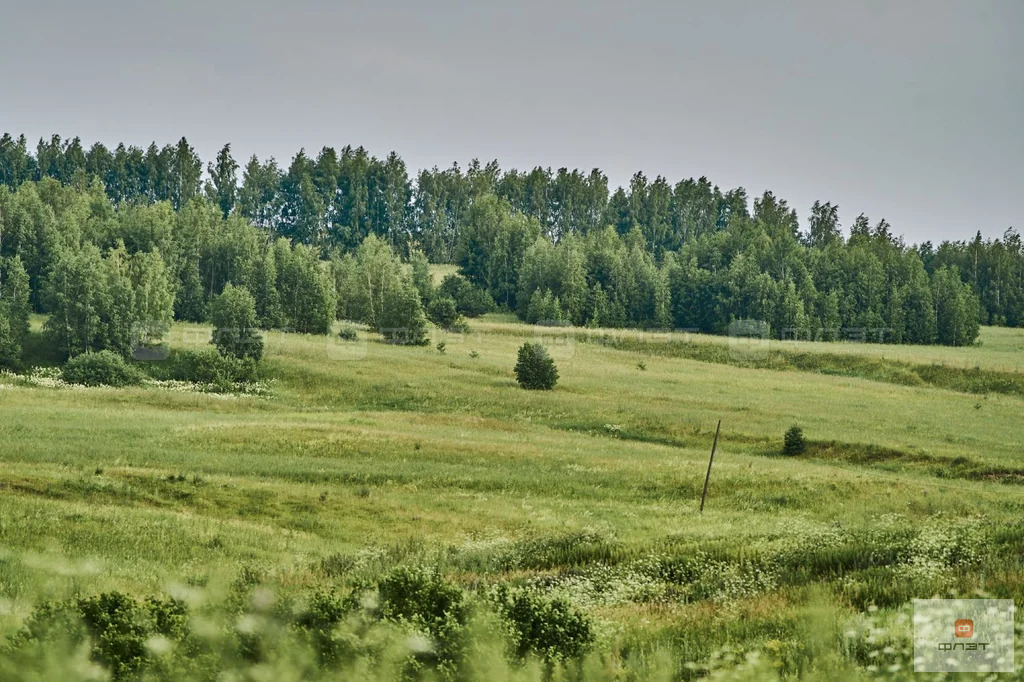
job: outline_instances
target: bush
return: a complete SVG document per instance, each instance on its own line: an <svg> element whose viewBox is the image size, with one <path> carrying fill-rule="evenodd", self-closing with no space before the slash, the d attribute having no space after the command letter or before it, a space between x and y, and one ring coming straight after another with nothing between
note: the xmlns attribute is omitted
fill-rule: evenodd
<svg viewBox="0 0 1024 682"><path fill-rule="evenodd" d="M121 679L129 676L142 668L145 664L148 650L146 644L150 636L158 634L171 638L180 638L187 632L187 611L183 603L174 600L162 601L152 598L142 603L122 593L114 592L79 600L77 608L94 641L93 658L111 668L113 679Z"/></svg>
<svg viewBox="0 0 1024 682"><path fill-rule="evenodd" d="M467 282L467 285L456 300L460 313L468 317L477 317L493 311L497 309L496 303L488 292Z"/></svg>
<svg viewBox="0 0 1024 682"><path fill-rule="evenodd" d="M113 680L137 679L142 672L154 663L147 644L151 637L158 635L173 641L181 641L188 637L188 611L184 603L173 599L162 600L151 597L142 602L120 592L112 592L73 601L45 604L38 607L27 620L25 626L11 641L11 648L15 651L30 644L63 640L76 645L91 641L90 659L110 669Z"/></svg>
<svg viewBox="0 0 1024 682"><path fill-rule="evenodd" d="M504 584L497 588L495 599L497 608L508 624L515 648L514 654L520 659L530 653L538 655L547 660L562 660L577 657L584 653L595 639L589 619L562 599L547 600L537 594L524 590L511 590Z"/></svg>
<svg viewBox="0 0 1024 682"><path fill-rule="evenodd" d="M252 295L244 288L227 284L223 291L211 304L211 319L214 329L211 341L222 355L259 361L263 353L263 341L258 329L258 320Z"/></svg>
<svg viewBox="0 0 1024 682"><path fill-rule="evenodd" d="M526 343L518 350L518 358L515 368L517 380L523 388L534 390L552 390L556 384L559 376L554 362L540 343Z"/></svg>
<svg viewBox="0 0 1024 682"><path fill-rule="evenodd" d="M357 601L351 598L342 598L331 592L316 592L311 597L304 611L300 612L296 619L296 625L308 635L319 660L322 665L332 665L338 663L345 651L347 642L339 640L336 635L337 626L344 618L352 613L358 605Z"/></svg>
<svg viewBox="0 0 1024 682"><path fill-rule="evenodd" d="M128 364L123 357L111 351L103 351L83 353L69 360L64 366L62 372L62 379L69 383L91 386L98 386L102 385L119 387L141 384L144 378L143 374L139 369Z"/></svg>
<svg viewBox="0 0 1024 682"><path fill-rule="evenodd" d="M461 623L466 622L467 610L461 589L447 582L436 572L424 569L401 567L394 570L381 580L379 584L381 615L385 618L398 621L414 622L423 626L428 630L433 630L434 626L452 618Z"/></svg>
<svg viewBox="0 0 1024 682"><path fill-rule="evenodd" d="M784 443L783 452L787 455L797 455L805 452L807 444L801 426L793 425L786 432L784 436Z"/></svg>
<svg viewBox="0 0 1024 682"><path fill-rule="evenodd" d="M493 311L497 307L493 299L487 291L474 285L464 278L458 275L453 274L446 276L437 290L438 297L448 297L454 300L459 313L468 317L476 317Z"/></svg>
<svg viewBox="0 0 1024 682"><path fill-rule="evenodd" d="M258 379L258 366L255 360L248 358L237 358L220 354L217 350L207 348L195 351L187 350L174 352L167 361L153 363L148 366L149 373L157 379L184 381L206 385L219 390L229 391L234 389L238 383L254 381Z"/></svg>
<svg viewBox="0 0 1024 682"><path fill-rule="evenodd" d="M358 340L357 328L353 325L347 324L341 327L339 334L339 339L346 341L354 341Z"/></svg>
<svg viewBox="0 0 1024 682"><path fill-rule="evenodd" d="M379 331L385 339L392 343L407 345L424 345L428 343L426 321L417 290L410 283L404 282L395 290L388 292L382 303L383 307L380 317Z"/></svg>
<svg viewBox="0 0 1024 682"><path fill-rule="evenodd" d="M538 288L531 297L527 309L525 321L531 324L553 325L566 322L567 317L565 311L559 299L548 290L542 292Z"/></svg>
<svg viewBox="0 0 1024 682"><path fill-rule="evenodd" d="M439 327L446 330L452 328L459 320L460 315L457 309L454 299L446 296L436 296L430 303L427 310L427 315L428 319Z"/></svg>
<svg viewBox="0 0 1024 682"><path fill-rule="evenodd" d="M402 567L394 570L378 583L381 616L392 621L410 624L425 631L433 637L433 650L418 656L421 661L433 664L450 665L461 657L469 611L461 588L447 582L437 572L424 569Z"/></svg>

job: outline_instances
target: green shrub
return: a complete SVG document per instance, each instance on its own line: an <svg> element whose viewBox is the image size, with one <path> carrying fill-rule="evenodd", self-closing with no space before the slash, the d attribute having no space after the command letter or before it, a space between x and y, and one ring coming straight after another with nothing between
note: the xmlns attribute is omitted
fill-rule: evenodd
<svg viewBox="0 0 1024 682"><path fill-rule="evenodd" d="M114 592L79 600L76 606L94 641L93 658L109 667L115 680L127 677L143 667L147 654L146 643L150 636L160 634L170 638L180 638L187 632L187 611L183 603L173 600L164 602L153 598L141 603L122 593Z"/></svg>
<svg viewBox="0 0 1024 682"><path fill-rule="evenodd" d="M381 580L378 585L381 616L389 620L408 624L423 630L433 638L432 650L415 655L418 662L450 669L462 656L466 637L465 626L470 614L462 590L446 581L435 571L417 568L400 567L394 570Z"/></svg>
<svg viewBox="0 0 1024 682"><path fill-rule="evenodd" d="M223 291L211 304L210 308L213 327L213 336L211 341L222 355L259 361L263 353L263 341L259 331L254 299L247 289L227 284Z"/></svg>
<svg viewBox="0 0 1024 682"><path fill-rule="evenodd" d="M459 275L451 274L444 278L437 290L437 297L448 297L454 300L459 313L468 317L476 317L494 311L497 307L493 299L487 291L474 285Z"/></svg>
<svg viewBox="0 0 1024 682"><path fill-rule="evenodd" d="M518 350L518 358L515 368L516 379L523 388L534 390L552 390L556 384L559 376L554 362L548 354L545 348L539 343L526 343Z"/></svg>
<svg viewBox="0 0 1024 682"><path fill-rule="evenodd" d="M379 331L386 340L392 343L404 345L424 345L428 343L426 322L418 292L411 284L404 282L395 290L389 291L382 302L383 309L380 316Z"/></svg>
<svg viewBox="0 0 1024 682"><path fill-rule="evenodd" d="M121 356L111 351L104 350L96 352L87 352L74 357L65 364L62 371L63 380L69 383L91 386L105 385L118 387L142 384L145 375L137 368L132 366Z"/></svg>
<svg viewBox="0 0 1024 682"><path fill-rule="evenodd" d="M513 642L515 655L521 658L531 653L548 660L562 660L579 657L594 642L594 634L589 619L562 599L546 599L538 594L522 589L513 590L502 584L496 591L494 601L499 612L507 622Z"/></svg>
<svg viewBox="0 0 1024 682"><path fill-rule="evenodd" d="M549 289L543 291L539 289L534 292L529 301L526 312L525 321L531 324L554 325L566 322L567 315L558 297L553 295Z"/></svg>
<svg viewBox="0 0 1024 682"><path fill-rule="evenodd" d="M807 444L801 427L793 424L786 432L784 436L784 443L783 452L787 455L797 455L805 452Z"/></svg>
<svg viewBox="0 0 1024 682"><path fill-rule="evenodd" d="M352 598L341 598L333 592L315 592L309 600L305 609L296 617L296 626L308 635L322 665L337 664L344 651L345 642L339 642L335 635L335 631L339 623L357 608L357 602Z"/></svg>
<svg viewBox="0 0 1024 682"><path fill-rule="evenodd" d="M63 641L78 645L90 641L90 658L109 669L113 680L136 679L152 662L147 644L151 637L159 635L173 641L181 641L189 635L187 608L184 603L173 599L163 600L151 597L141 602L123 593L114 592L72 601L40 605L30 616L21 631L11 640L10 648L15 651L30 644Z"/></svg>
<svg viewBox="0 0 1024 682"><path fill-rule="evenodd" d="M458 322L460 315L457 309L455 301L451 298L446 296L436 296L430 303L427 309L427 316L430 321L443 329L449 329Z"/></svg>
<svg viewBox="0 0 1024 682"><path fill-rule="evenodd" d="M354 341L358 340L358 336L356 326L349 324L344 324L339 331L339 339L346 341Z"/></svg>
<svg viewBox="0 0 1024 682"><path fill-rule="evenodd" d="M468 285L461 293L460 297L456 300L460 313L468 317L477 317L493 311L497 309L497 305L489 293L485 290L468 283Z"/></svg>
<svg viewBox="0 0 1024 682"><path fill-rule="evenodd" d="M148 366L149 374L159 379L183 381L207 385L218 390L232 390L239 383L256 381L259 377L258 365L255 360L248 358L239 358L223 355L213 349L174 351L167 361L153 363Z"/></svg>
<svg viewBox="0 0 1024 682"><path fill-rule="evenodd" d="M421 625L431 632L446 621L453 619L460 624L465 622L468 614L461 589L447 582L435 571L416 568L401 567L394 570L382 579L379 584L381 614L385 618L398 621L411 622Z"/></svg>

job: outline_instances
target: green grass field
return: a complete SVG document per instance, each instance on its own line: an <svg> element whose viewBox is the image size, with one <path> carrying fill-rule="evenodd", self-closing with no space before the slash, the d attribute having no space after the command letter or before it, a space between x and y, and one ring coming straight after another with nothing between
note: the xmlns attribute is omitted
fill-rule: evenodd
<svg viewBox="0 0 1024 682"><path fill-rule="evenodd" d="M912 598L985 595L1024 598L1024 330L985 328L978 347L955 348L775 342L766 348L715 337L534 328L489 315L461 336L435 331L430 347L394 347L361 330L358 342L270 332L266 339L270 397L204 394L160 388L90 389L28 385L13 376L0 377L0 636L18 632L37 603L116 590L139 596L239 584L239 575L284 595L334 587L342 591L401 565L428 565L470 593L500 584L531 585L568 601L593 620L596 637L584 678L731 676L912 677ZM536 337L549 347L562 378L553 392L521 391L511 374L518 346ZM210 330L178 323L170 338L173 348L202 347ZM782 434L797 423L811 442L804 455L782 457ZM697 512L715 425L723 423L705 512ZM511 666L501 676L544 674L540 668Z"/></svg>

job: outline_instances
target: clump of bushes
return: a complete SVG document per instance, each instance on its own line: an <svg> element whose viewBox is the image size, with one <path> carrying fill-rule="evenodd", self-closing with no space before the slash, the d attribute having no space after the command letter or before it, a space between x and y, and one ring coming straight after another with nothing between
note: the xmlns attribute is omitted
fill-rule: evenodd
<svg viewBox="0 0 1024 682"><path fill-rule="evenodd" d="M222 293L211 303L210 312L213 328L213 336L211 341L222 355L242 359L246 359L258 362L262 357L264 348L262 337L259 330L254 298L245 288L234 286L228 283Z"/></svg>
<svg viewBox="0 0 1024 682"><path fill-rule="evenodd" d="M345 656L346 651L345 642L339 641L335 634L338 624L358 608L358 602L351 597L341 597L333 592L314 592L308 601L304 610L297 615L296 626L309 637L321 665L330 666L338 664Z"/></svg>
<svg viewBox="0 0 1024 682"><path fill-rule="evenodd" d="M388 619L419 624L429 631L437 630L447 621L452 619L461 624L465 622L468 615L468 609L461 589L447 581L435 571L421 568L400 567L394 570L382 579L379 584L381 615Z"/></svg>
<svg viewBox="0 0 1024 682"><path fill-rule="evenodd" d="M555 363L541 344L537 343L526 343L518 350L518 358L514 369L517 380L521 387L532 390L552 390L556 384L559 376Z"/></svg>
<svg viewBox="0 0 1024 682"><path fill-rule="evenodd" d="M807 443L801 427L797 425L793 425L788 429L784 435L784 440L783 453L787 455L797 455L802 454L806 451Z"/></svg>
<svg viewBox="0 0 1024 682"><path fill-rule="evenodd" d="M405 345L423 345L427 343L427 322L421 298L432 298L429 279L429 269L424 258L418 255L414 256L414 277L410 277L400 260L388 243L371 234L360 245L354 256L334 259L333 267L339 299L335 312L337 317L365 323L370 330L381 334L386 342Z"/></svg>
<svg viewBox="0 0 1024 682"><path fill-rule="evenodd" d="M526 309L525 321L531 324L554 326L565 324L567 320L567 314L558 297L553 295L550 290L542 291L538 289L532 295Z"/></svg>
<svg viewBox="0 0 1024 682"><path fill-rule="evenodd" d="M402 345L426 345L429 341L427 334L427 325L417 290L410 285L403 284L393 291L383 300L379 323L379 330L384 339L391 343Z"/></svg>
<svg viewBox="0 0 1024 682"><path fill-rule="evenodd" d="M472 596L432 568L402 566L375 578L359 577L342 588L294 595L278 592L271 601L244 598L261 582L261 572L244 567L227 601L193 606L169 597L136 597L117 592L38 605L17 633L0 643L0 678L21 679L20 672L46 667L46 678L63 679L89 661L97 666L94 677L113 680L239 678L255 664L272 663L280 650L294 653L296 678L315 679L469 679L481 663L494 663L500 670L507 661L485 661L481 656L492 656L491 635L499 635L512 665L534 655L550 664L549 671L586 653L594 640L591 620L565 600L545 598L537 589L502 586ZM192 629L198 621L217 626L213 629ZM484 612L497 617L478 619Z"/></svg>
<svg viewBox="0 0 1024 682"><path fill-rule="evenodd" d="M327 668L336 668L340 665L357 663L360 653L384 653L378 649L382 641L358 641L358 637L366 637L375 623L386 621L418 632L429 639L416 647L403 648L405 660L400 665L408 679L414 679L427 670L440 671L443 679L451 679L464 654L468 635L466 625L470 612L461 589L445 581L438 573L426 569L402 567L395 569L374 584L354 585L351 593L340 595L334 591L314 593L296 617L295 624L312 645L321 665ZM356 624L362 631L356 636L339 637L339 629L346 625Z"/></svg>
<svg viewBox="0 0 1024 682"><path fill-rule="evenodd" d="M497 307L493 299L487 291L474 285L465 278L454 274L445 277L437 290L436 296L451 298L454 302L459 313L467 317L473 318L494 311Z"/></svg>
<svg viewBox="0 0 1024 682"><path fill-rule="evenodd" d="M145 375L137 368L132 366L121 356L109 350L101 351L83 353L72 358L65 364L62 370L62 377L65 382L89 386L98 386L102 385L119 387L137 385L142 384Z"/></svg>
<svg viewBox="0 0 1024 682"><path fill-rule="evenodd" d="M495 592L494 601L498 611L508 624L515 657L521 658L533 653L547 660L564 660L577 657L584 653L594 640L594 634L590 620L567 602L559 598L548 600L533 592L523 589L510 589L505 585L500 585Z"/></svg>
<svg viewBox="0 0 1024 682"><path fill-rule="evenodd" d="M356 326L349 324L344 324L339 331L339 338L344 341L354 341L358 340L358 336Z"/></svg>
<svg viewBox="0 0 1024 682"><path fill-rule="evenodd" d="M461 588L448 582L435 571L419 568L400 567L394 570L382 579L378 586L381 617L400 623L405 623L423 631L432 638L431 646L426 650L413 653L419 665L426 663L450 671L457 665L462 656L466 641L466 626L469 616L469 608Z"/></svg>
<svg viewBox="0 0 1024 682"><path fill-rule="evenodd" d="M461 332L465 330L467 326L458 310L455 302L452 298L443 296L437 296L430 303L427 310L427 315L428 319L439 327L448 331Z"/></svg>
<svg viewBox="0 0 1024 682"><path fill-rule="evenodd" d="M173 352L167 361L152 364L152 373L158 374L158 378L204 384L218 390L230 391L239 383L252 382L259 379L259 367L256 361L248 357L239 358L232 355L224 355L214 349L207 348L200 350L185 350Z"/></svg>
<svg viewBox="0 0 1024 682"><path fill-rule="evenodd" d="M170 641L181 641L188 637L188 611L184 603L173 599L162 600L151 597L142 602L119 591L76 600L41 605L29 618L21 631L12 639L10 649L15 652L55 641L63 641L73 645L89 643L91 659L109 669L113 680L135 679L153 663L149 645L151 638L158 636Z"/></svg>

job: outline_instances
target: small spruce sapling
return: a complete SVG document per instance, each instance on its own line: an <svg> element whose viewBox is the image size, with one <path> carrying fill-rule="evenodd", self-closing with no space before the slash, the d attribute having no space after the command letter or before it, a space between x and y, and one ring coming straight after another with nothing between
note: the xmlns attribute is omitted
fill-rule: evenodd
<svg viewBox="0 0 1024 682"><path fill-rule="evenodd" d="M793 425L786 432L784 436L784 445L783 452L787 455L798 455L806 452L807 443L802 430L798 425Z"/></svg>

